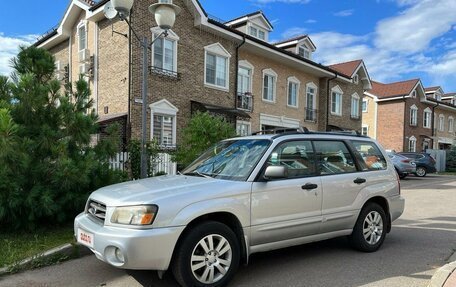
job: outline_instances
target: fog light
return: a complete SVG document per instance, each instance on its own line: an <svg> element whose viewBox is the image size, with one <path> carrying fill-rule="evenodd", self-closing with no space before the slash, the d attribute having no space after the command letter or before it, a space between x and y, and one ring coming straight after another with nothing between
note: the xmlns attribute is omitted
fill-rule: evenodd
<svg viewBox="0 0 456 287"><path fill-rule="evenodd" d="M123 255L122 251L118 248L115 249L115 254L116 258L120 263L124 263L125 261L124 255Z"/></svg>

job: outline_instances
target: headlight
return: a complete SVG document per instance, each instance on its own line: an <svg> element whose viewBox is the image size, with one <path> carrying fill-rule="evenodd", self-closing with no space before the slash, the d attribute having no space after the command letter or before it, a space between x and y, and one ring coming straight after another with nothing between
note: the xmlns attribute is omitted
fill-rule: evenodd
<svg viewBox="0 0 456 287"><path fill-rule="evenodd" d="M154 205L149 205L145 206L136 206L120 207L116 207L111 217L111 223L117 224L128 225L137 225L135 226L151 225L156 217L157 210L158 212L158 207Z"/></svg>

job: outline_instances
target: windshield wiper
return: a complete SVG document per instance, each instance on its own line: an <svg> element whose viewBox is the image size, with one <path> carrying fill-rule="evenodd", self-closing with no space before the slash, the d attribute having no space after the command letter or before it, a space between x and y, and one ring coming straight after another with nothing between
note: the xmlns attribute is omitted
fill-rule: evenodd
<svg viewBox="0 0 456 287"><path fill-rule="evenodd" d="M200 177L209 178L213 178L210 175L202 173L196 170L195 171L187 173L184 173L184 175L195 176L195 175Z"/></svg>

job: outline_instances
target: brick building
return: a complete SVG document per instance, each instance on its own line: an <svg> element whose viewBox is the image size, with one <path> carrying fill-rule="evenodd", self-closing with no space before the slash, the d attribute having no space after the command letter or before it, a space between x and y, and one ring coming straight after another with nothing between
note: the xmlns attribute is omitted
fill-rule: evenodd
<svg viewBox="0 0 456 287"><path fill-rule="evenodd" d="M227 22L211 19L197 0L175 0L174 4L183 8L167 38L160 37L151 48L151 57L148 79L148 134L165 146L173 146L179 143L180 132L187 124L194 112L201 110L221 115L236 126L239 134L247 134L253 131L277 127L294 127L305 126L313 130L361 130L361 100L364 92L372 87L365 65L361 60L327 66L312 61L312 55L317 49L307 34L273 44L268 42L273 26L262 12L251 13ZM141 96L141 47L124 22L105 19L103 9L108 1L72 0L58 28L40 39L35 45L48 49L56 56L57 75L73 82L82 73L89 82L96 111L102 120L112 122L116 117L126 119L129 134L134 138L140 138L142 105ZM157 38L161 32L147 8L157 0L139 0L134 3L130 18L131 25L140 37Z"/></svg>
<svg viewBox="0 0 456 287"><path fill-rule="evenodd" d="M456 107L449 102L442 99L443 92L440 87L424 88L419 78L410 80L386 84L372 81L372 90L365 92L363 102L363 133L378 140L385 148L391 150L420 152L429 149L448 149L454 142L454 119L456 115Z"/></svg>

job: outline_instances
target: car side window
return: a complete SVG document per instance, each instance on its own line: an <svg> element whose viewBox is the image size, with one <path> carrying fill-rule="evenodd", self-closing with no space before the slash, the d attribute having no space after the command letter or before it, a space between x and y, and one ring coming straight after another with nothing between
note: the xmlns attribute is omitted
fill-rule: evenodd
<svg viewBox="0 0 456 287"><path fill-rule="evenodd" d="M314 141L314 144L316 152L316 158L320 171L321 175L338 174L356 172L357 170L354 160L347 147L344 142L340 141Z"/></svg>
<svg viewBox="0 0 456 287"><path fill-rule="evenodd" d="M287 167L288 171L288 178L296 178L312 176L316 175L316 171L314 155L314 151L312 145L310 141L293 141L291 142L286 142L278 145L270 155L267 163L269 166L274 165L279 165Z"/></svg>
<svg viewBox="0 0 456 287"><path fill-rule="evenodd" d="M353 145L358 152L361 158L360 163L364 171L381 170L385 170L387 167L387 163L384 157L377 146L373 142L356 141L352 141ZM392 158L394 157L389 156Z"/></svg>

